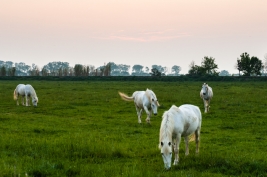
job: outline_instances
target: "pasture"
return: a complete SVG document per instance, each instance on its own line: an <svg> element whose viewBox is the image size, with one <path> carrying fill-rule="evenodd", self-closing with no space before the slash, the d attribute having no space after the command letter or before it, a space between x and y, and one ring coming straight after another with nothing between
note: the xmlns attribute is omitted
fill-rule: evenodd
<svg viewBox="0 0 267 177"><path fill-rule="evenodd" d="M214 96L211 102L210 112L204 115L204 106L199 94L203 82L134 82L105 81L22 81L0 81L0 177L11 176L33 176L37 177L56 176L115 176L130 177L139 176L153 177L186 176L190 177L211 176L266 176L267 172L267 91L267 82L207 82L213 89ZM180 161L178 166L173 166L169 171L165 171L163 161L158 147L159 139L159 131L162 114L174 104L178 106L186 103L198 105L202 114L202 126L200 138L200 150L199 155L195 155L195 142L190 142L189 147L189 156L184 156L185 148L183 139L180 145ZM143 112L142 124L138 124L137 115L133 102L123 101L118 94L118 90L130 95L137 90L143 90L147 88L152 89L157 96L160 105L157 116L151 116L151 126L145 122L146 116ZM19 83L30 84L34 87L39 99L37 107L32 107L17 106L13 98L13 91Z"/></svg>

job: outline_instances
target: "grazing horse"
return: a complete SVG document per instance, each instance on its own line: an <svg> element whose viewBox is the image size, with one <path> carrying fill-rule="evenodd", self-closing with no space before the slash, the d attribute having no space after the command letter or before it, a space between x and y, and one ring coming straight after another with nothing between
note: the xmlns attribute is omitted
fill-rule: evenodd
<svg viewBox="0 0 267 177"><path fill-rule="evenodd" d="M196 153L200 152L199 151L200 133L201 128L202 116L199 107L192 105L188 104L184 104L179 107L173 105L169 110L164 112L162 119L160 130L159 141L159 148L161 151L165 169L169 170L171 166L172 154L172 148L175 154L174 165L178 165L179 159L179 145L181 141L181 137L184 137L185 143L185 155L189 155L189 136L194 133L195 137L196 147Z"/></svg>
<svg viewBox="0 0 267 177"><path fill-rule="evenodd" d="M38 100L38 98L34 89L31 85L27 84L28 85L20 84L19 84L14 91L14 100L17 100L17 105L19 105L19 96L21 96L22 105L24 105L24 96L26 99L26 106L30 106L30 102L29 101L31 96L32 100L32 104L35 106L37 106Z"/></svg>
<svg viewBox="0 0 267 177"><path fill-rule="evenodd" d="M129 96L121 92L118 92L122 99L126 101L134 101L135 106L136 108L138 119L138 123L141 123L141 120L142 110L145 110L147 117L146 119L147 123L150 123L150 118L153 111L154 116L155 115L157 115L157 110L158 106L160 106L156 96L154 92L151 90L147 89L146 91L136 91L131 95L133 96Z"/></svg>
<svg viewBox="0 0 267 177"><path fill-rule="evenodd" d="M207 85L209 84L205 83L202 86L202 88L200 92L200 96L203 100L204 103L205 113L209 112L210 104L210 102L213 96L213 92L211 87Z"/></svg>

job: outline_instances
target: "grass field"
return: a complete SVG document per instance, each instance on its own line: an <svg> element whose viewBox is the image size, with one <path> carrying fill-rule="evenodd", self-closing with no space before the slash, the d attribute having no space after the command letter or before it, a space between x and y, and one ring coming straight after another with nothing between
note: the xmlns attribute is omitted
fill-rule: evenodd
<svg viewBox="0 0 267 177"><path fill-rule="evenodd" d="M214 95L209 113L204 114L203 103L199 96L202 82L129 82L51 81L30 81L37 93L39 100L38 107L32 107L17 106L13 98L13 91L18 83L29 83L29 81L0 81L0 177L29 176L43 177L50 176L92 176L153 177L184 176L192 177L209 176L267 176L267 82L210 82L209 84L213 89ZM195 144L191 141L189 157L184 155L184 141L180 145L180 161L178 166L172 166L171 170L165 172L163 161L158 147L159 129L163 112L167 110L174 104L178 106L186 103L194 104L200 107L203 119L202 123L200 149L199 155L195 155ZM151 118L151 125L145 124L146 115L143 114L142 124L138 124L134 103L122 101L118 94L118 90L130 95L137 90L144 90L148 88L152 89L156 94L160 104L158 115Z"/></svg>

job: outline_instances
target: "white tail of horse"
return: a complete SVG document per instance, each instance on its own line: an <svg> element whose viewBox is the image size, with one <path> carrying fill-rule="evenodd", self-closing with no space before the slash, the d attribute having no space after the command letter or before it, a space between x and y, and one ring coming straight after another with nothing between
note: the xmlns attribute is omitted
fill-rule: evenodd
<svg viewBox="0 0 267 177"><path fill-rule="evenodd" d="M120 92L118 92L122 99L126 101L134 101L134 100L133 96L130 97L124 93Z"/></svg>
<svg viewBox="0 0 267 177"><path fill-rule="evenodd" d="M14 100L17 100L18 99L16 91L16 89L15 89L13 94L14 98Z"/></svg>
<svg viewBox="0 0 267 177"><path fill-rule="evenodd" d="M152 90L147 89L146 91L136 91L130 96L126 95L125 93L119 92L118 93L123 100L128 101L134 101L138 117L138 122L141 123L141 117L143 109L146 112L147 116L146 120L148 124L149 122L150 124L150 118L153 112L154 115L157 115L157 109L159 105L159 103L155 94Z"/></svg>

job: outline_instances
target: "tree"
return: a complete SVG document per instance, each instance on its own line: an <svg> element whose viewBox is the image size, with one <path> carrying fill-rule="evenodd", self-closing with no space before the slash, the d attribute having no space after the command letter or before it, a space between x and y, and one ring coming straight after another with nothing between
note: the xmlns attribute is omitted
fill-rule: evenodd
<svg viewBox="0 0 267 177"><path fill-rule="evenodd" d="M181 71L181 67L176 65L174 65L173 67L172 65L171 71L172 75L177 76L178 76L180 71Z"/></svg>
<svg viewBox="0 0 267 177"><path fill-rule="evenodd" d="M161 72L156 68L152 68L151 71L150 75L151 73L151 76L161 76Z"/></svg>
<svg viewBox="0 0 267 177"><path fill-rule="evenodd" d="M239 75L240 77L240 73L243 69L242 68L242 64L240 59L237 59L237 64L236 62L235 68L239 71Z"/></svg>
<svg viewBox="0 0 267 177"><path fill-rule="evenodd" d="M189 66L189 69L188 74L192 76L197 76L206 74L205 73L205 71L203 67L196 65L194 61L192 61Z"/></svg>
<svg viewBox="0 0 267 177"><path fill-rule="evenodd" d="M254 56L250 58L249 54L245 52L240 55L240 60L238 57L237 62L237 66L239 66L239 71L242 71L244 76L246 76L257 75L255 76L261 75L261 72L264 66L263 67L262 61L258 59L258 58Z"/></svg>
<svg viewBox="0 0 267 177"><path fill-rule="evenodd" d="M4 66L3 65L0 69L0 75L2 76L6 76L6 67Z"/></svg>
<svg viewBox="0 0 267 177"><path fill-rule="evenodd" d="M10 67L12 68L8 68L8 76L15 76L16 70L16 68L14 67Z"/></svg>
<svg viewBox="0 0 267 177"><path fill-rule="evenodd" d="M56 62L50 62L44 66L43 65L44 70L45 68L49 74L50 75L55 76L59 75L59 71L61 72L60 75L62 75L62 71L66 68L68 68L69 70L70 67L68 62L62 62L58 61Z"/></svg>
<svg viewBox="0 0 267 177"><path fill-rule="evenodd" d="M222 70L219 74L219 76L230 76L229 72L226 70Z"/></svg>
<svg viewBox="0 0 267 177"><path fill-rule="evenodd" d="M14 65L12 61L1 61L0 59L0 67L2 70L2 71L1 75L4 76L15 76L16 68L15 69Z"/></svg>
<svg viewBox="0 0 267 177"><path fill-rule="evenodd" d="M110 75L113 76L127 76L131 75L129 73L130 65L118 64L113 63L115 62L110 62L110 68L111 70Z"/></svg>
<svg viewBox="0 0 267 177"><path fill-rule="evenodd" d="M83 65L79 64L75 64L74 69L74 75L77 76L82 76L83 70Z"/></svg>
<svg viewBox="0 0 267 177"><path fill-rule="evenodd" d="M19 63L15 63L16 71L16 75L19 76L28 76L29 74L30 69L31 71L31 66L24 64L26 63L21 62Z"/></svg>
<svg viewBox="0 0 267 177"><path fill-rule="evenodd" d="M202 59L201 66L195 65L195 62L193 61L190 63L189 68L190 68L188 72L190 76L191 75L218 75L218 72L215 70L218 69L218 65L216 64L215 63L215 58L211 57L208 57L206 56Z"/></svg>
<svg viewBox="0 0 267 177"><path fill-rule="evenodd" d="M106 64L104 70L104 76L110 76L111 74L111 63L110 62Z"/></svg>
<svg viewBox="0 0 267 177"><path fill-rule="evenodd" d="M133 66L132 69L132 75L138 76L142 75L143 71L142 71L144 67L141 65L137 64Z"/></svg>
<svg viewBox="0 0 267 177"><path fill-rule="evenodd" d="M202 66L206 74L213 75L219 74L216 72L216 69L218 69L218 65L216 64L215 63L215 58L211 57L208 57L206 56L202 59L201 68Z"/></svg>
<svg viewBox="0 0 267 177"><path fill-rule="evenodd" d="M261 60L260 61L257 57L253 56L251 58L250 64L251 62L251 75L253 75L260 76L262 73L262 71L264 67Z"/></svg>
<svg viewBox="0 0 267 177"><path fill-rule="evenodd" d="M48 76L48 71L44 66L41 70L41 75L44 76Z"/></svg>
<svg viewBox="0 0 267 177"><path fill-rule="evenodd" d="M267 73L267 52L264 56L265 61L264 63L264 67L265 71L264 69L265 73Z"/></svg>
<svg viewBox="0 0 267 177"><path fill-rule="evenodd" d="M167 71L167 67L164 67L160 65L152 65L153 66L150 68L154 69L152 68L158 69L156 70L162 74L160 75L165 75Z"/></svg>
<svg viewBox="0 0 267 177"><path fill-rule="evenodd" d="M39 76L40 75L40 71L38 66L34 64L32 64L32 68L29 72L29 75L32 76Z"/></svg>

